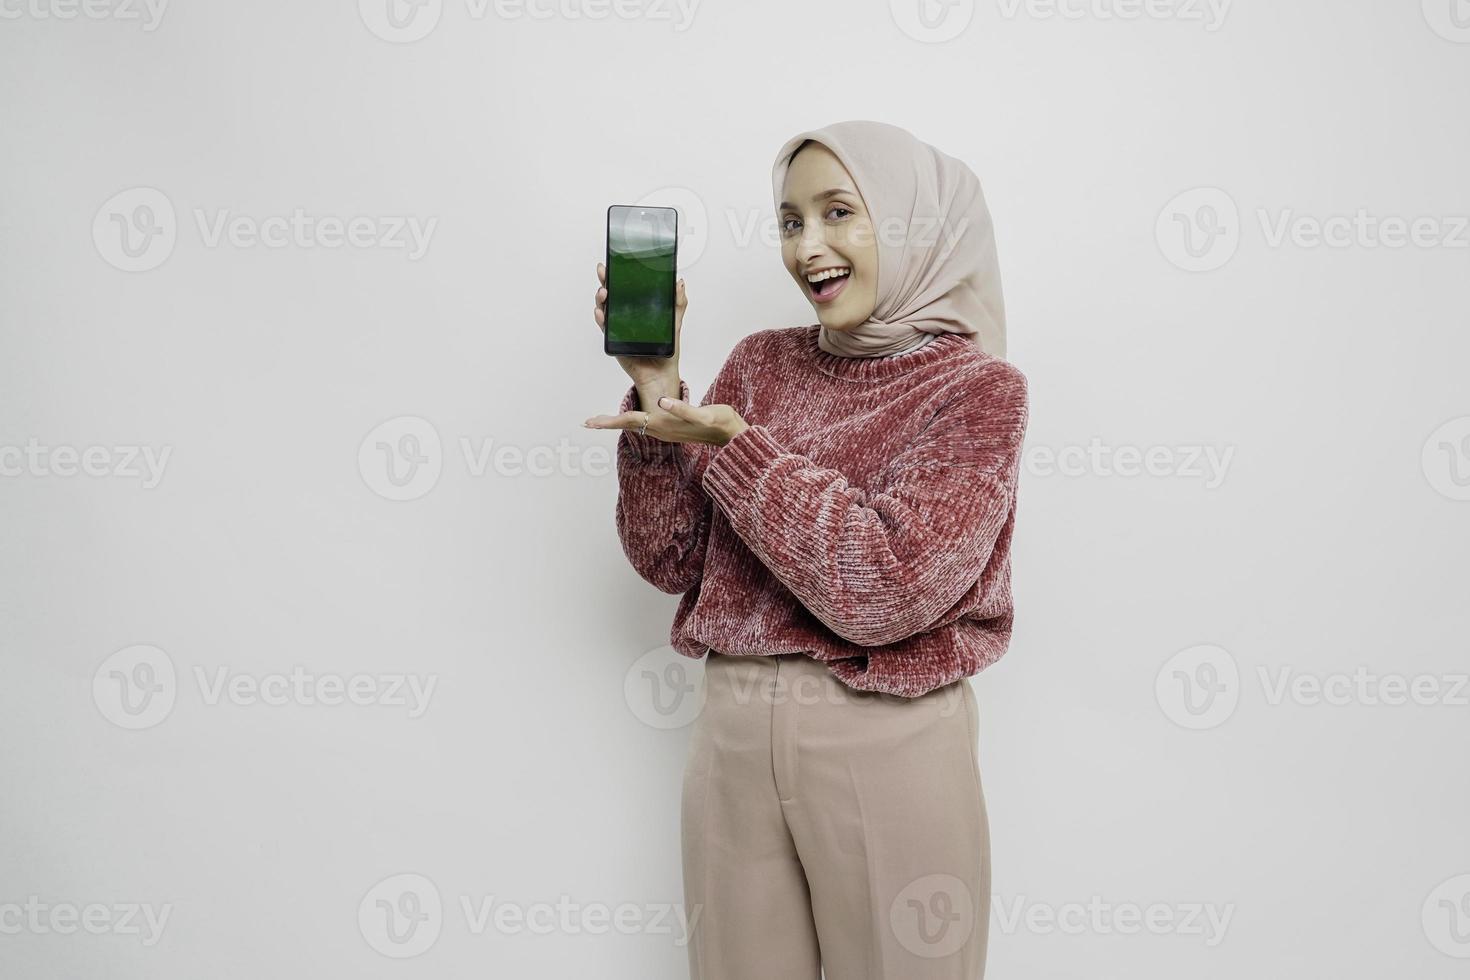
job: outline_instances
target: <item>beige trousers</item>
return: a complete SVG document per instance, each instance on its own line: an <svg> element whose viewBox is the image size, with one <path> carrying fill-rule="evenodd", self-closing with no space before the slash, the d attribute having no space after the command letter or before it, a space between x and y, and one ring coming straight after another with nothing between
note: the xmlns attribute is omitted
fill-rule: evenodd
<svg viewBox="0 0 1470 980"><path fill-rule="evenodd" d="M912 699L851 690L806 654L734 656L711 650L703 677L704 704L693 727L683 780L681 823L685 910L692 927L689 948L691 980L979 980L984 974L990 903L989 829L977 760L978 707L967 679Z"/></svg>

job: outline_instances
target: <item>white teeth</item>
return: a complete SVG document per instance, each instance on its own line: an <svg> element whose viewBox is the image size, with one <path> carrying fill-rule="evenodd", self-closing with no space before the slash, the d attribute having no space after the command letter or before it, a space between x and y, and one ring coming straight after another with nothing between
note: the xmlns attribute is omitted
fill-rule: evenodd
<svg viewBox="0 0 1470 980"><path fill-rule="evenodd" d="M808 282L814 284L823 281L834 276L845 274L850 274L851 270L847 267L838 267L840 268L826 270L813 274L807 276Z"/></svg>

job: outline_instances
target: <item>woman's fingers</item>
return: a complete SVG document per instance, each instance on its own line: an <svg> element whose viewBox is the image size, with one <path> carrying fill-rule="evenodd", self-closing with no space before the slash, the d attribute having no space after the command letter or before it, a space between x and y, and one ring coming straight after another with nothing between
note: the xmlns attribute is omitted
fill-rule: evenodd
<svg viewBox="0 0 1470 980"><path fill-rule="evenodd" d="M684 279L679 279L676 286L675 307L674 311L676 352L678 347L678 342L681 334L682 322L688 303Z"/></svg>
<svg viewBox="0 0 1470 980"><path fill-rule="evenodd" d="M605 268L601 262L596 265L599 282L603 284L595 293L594 310L594 319L600 332L605 332L605 302L607 297Z"/></svg>
<svg viewBox="0 0 1470 980"><path fill-rule="evenodd" d="M662 409L656 409L651 411L633 410L617 415L599 415L588 418L584 423L585 427L608 429L629 429L636 431L644 428L645 417L649 422L645 433L667 441L685 441L695 433L677 417Z"/></svg>
<svg viewBox="0 0 1470 980"><path fill-rule="evenodd" d="M584 420L584 427L599 429L626 429L645 434L670 443L708 443L721 446L729 436L722 437L722 415L729 410L728 406L695 406L677 399L665 399L650 411L634 410L617 415L597 415Z"/></svg>
<svg viewBox="0 0 1470 980"><path fill-rule="evenodd" d="M645 415L649 416L650 427L653 423L652 413L648 413L638 410L623 413L615 416L599 415L588 418L584 423L584 427L604 429L629 429L636 431L643 427ZM649 430L650 435L655 434Z"/></svg>

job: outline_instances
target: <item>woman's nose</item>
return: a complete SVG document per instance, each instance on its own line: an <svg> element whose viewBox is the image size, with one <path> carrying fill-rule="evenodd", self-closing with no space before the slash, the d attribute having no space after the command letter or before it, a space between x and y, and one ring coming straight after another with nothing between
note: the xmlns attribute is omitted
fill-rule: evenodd
<svg viewBox="0 0 1470 980"><path fill-rule="evenodd" d="M820 255L825 249L826 241L820 230L808 231L804 229L798 243L797 254L798 260L804 265L812 259Z"/></svg>

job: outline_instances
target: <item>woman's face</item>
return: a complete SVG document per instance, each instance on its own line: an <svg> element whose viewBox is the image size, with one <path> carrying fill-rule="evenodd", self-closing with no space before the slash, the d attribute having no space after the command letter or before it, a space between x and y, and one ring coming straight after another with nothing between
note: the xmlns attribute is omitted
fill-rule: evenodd
<svg viewBox="0 0 1470 980"><path fill-rule="evenodd" d="M778 213L784 264L814 308L822 325L831 330L842 330L862 324L871 316L876 304L878 251L872 221L846 169L831 151L819 143L811 143L797 153L785 175L782 200ZM849 274L813 283L810 277L831 270L842 270Z"/></svg>

